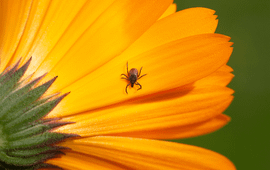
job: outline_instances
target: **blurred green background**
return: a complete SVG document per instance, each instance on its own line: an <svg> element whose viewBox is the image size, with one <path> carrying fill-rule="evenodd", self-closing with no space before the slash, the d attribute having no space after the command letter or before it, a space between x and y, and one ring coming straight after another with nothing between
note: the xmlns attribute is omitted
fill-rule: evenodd
<svg viewBox="0 0 270 170"><path fill-rule="evenodd" d="M177 9L180 10L192 7L207 7L215 10L219 20L218 28L216 32L224 34L232 37L231 41L234 42L234 50L232 55L228 64L233 68L235 77L228 86L235 90L234 99L230 107L224 112L232 118L231 122L223 128L211 134L193 138L181 140L177 140L177 142L185 143L203 147L215 151L224 155L230 159L235 165L238 170L270 170L270 141L269 137L270 123L270 89L269 85L270 79L270 0L224 0L174 0L177 5Z"/></svg>

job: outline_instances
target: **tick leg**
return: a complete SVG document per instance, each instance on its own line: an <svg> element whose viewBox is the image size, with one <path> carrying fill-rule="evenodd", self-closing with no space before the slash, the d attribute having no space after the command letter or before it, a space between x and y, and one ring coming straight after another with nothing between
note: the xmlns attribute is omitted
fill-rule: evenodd
<svg viewBox="0 0 270 170"><path fill-rule="evenodd" d="M127 65L127 75L129 75L128 66L128 61L126 65Z"/></svg>
<svg viewBox="0 0 270 170"><path fill-rule="evenodd" d="M145 74L139 77L138 76L138 80L144 76L148 74Z"/></svg>
<svg viewBox="0 0 270 170"><path fill-rule="evenodd" d="M135 84L140 86L141 87L136 90L138 90L142 89L142 87L137 81Z"/></svg>
<svg viewBox="0 0 270 170"><path fill-rule="evenodd" d="M141 71L143 67L142 66L139 72L138 77L140 77Z"/></svg>
<svg viewBox="0 0 270 170"><path fill-rule="evenodd" d="M127 79L128 81L128 76L124 74L121 74L121 76L125 76L125 78L123 77L120 78L122 79Z"/></svg>
<svg viewBox="0 0 270 170"><path fill-rule="evenodd" d="M126 92L128 95L127 89L130 84L130 82L126 87Z"/></svg>

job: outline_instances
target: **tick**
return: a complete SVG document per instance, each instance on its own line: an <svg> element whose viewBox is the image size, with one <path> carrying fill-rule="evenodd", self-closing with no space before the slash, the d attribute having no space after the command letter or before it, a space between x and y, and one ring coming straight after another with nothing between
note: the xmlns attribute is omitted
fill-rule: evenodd
<svg viewBox="0 0 270 170"><path fill-rule="evenodd" d="M130 84L133 89L134 85L134 84L139 86L140 87L136 90L138 90L142 89L142 85L137 82L137 80L138 80L144 76L148 74L145 74L140 76L142 68L142 66L139 73L138 74L138 70L136 68L132 68L129 72L128 67L128 62L127 64L127 75L125 74L121 74L121 76L126 76L121 78L121 79L125 79L129 81L129 82L126 87L126 92L128 95L127 89Z"/></svg>

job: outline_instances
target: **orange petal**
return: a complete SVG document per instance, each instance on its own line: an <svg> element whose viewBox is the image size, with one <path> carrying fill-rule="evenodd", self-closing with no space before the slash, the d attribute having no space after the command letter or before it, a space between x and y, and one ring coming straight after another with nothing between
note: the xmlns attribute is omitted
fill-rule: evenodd
<svg viewBox="0 0 270 170"><path fill-rule="evenodd" d="M123 52L120 57L126 58L127 61L131 56L135 56L164 44L183 38L194 35L210 33L214 33L216 29L218 21L216 19L217 15L214 15L215 11L210 9L204 8L189 8L191 9L186 9L173 14L165 18L158 21L152 26L135 42L128 49Z"/></svg>
<svg viewBox="0 0 270 170"><path fill-rule="evenodd" d="M231 95L233 91L224 87L212 87L209 86L201 88L196 88L192 90L188 89L179 89L165 95L172 96L166 100L156 100L163 97L157 95L147 100L148 102L139 101L131 103L123 104L106 109L98 110L84 114L79 114L72 117L63 118L63 121L67 121L76 122L76 123L64 126L55 131L66 133L75 133L84 136L90 136L106 134L111 134L138 131L147 131L157 129L168 128L178 126L186 126L205 121L216 116L225 110L232 101L232 97Z"/></svg>
<svg viewBox="0 0 270 170"><path fill-rule="evenodd" d="M67 1L34 1L27 22L21 41L14 56L12 63L17 62L18 58L22 57L23 61L28 60L32 55L32 61L25 75L26 76L35 72L38 67L50 51L55 45L58 41L61 36L65 33L65 31L80 10L86 2L86 0L80 0L65 2Z"/></svg>
<svg viewBox="0 0 270 170"><path fill-rule="evenodd" d="M212 15L216 12L210 9L204 8L192 8L184 10L178 12L163 19L158 21L152 26L136 41L117 58L122 58L127 61L134 56L139 55L143 53L170 42L183 38L190 36L201 34L210 33L214 33L217 26L217 22L216 17L218 16Z"/></svg>
<svg viewBox="0 0 270 170"><path fill-rule="evenodd" d="M143 35L130 46L121 54L120 58L125 58L125 60L129 59L132 56L138 55L146 51L167 43L175 40L194 35L198 34L209 33L214 33L217 26L217 22L215 14L214 16L215 11L205 8L192 8L186 10L180 11L175 14L161 20L152 25ZM51 55L51 59L47 59L44 64L37 72L40 75L46 71L39 72L41 70L47 70L49 65L53 65L57 63L51 63L56 60L54 59L57 54ZM69 39L66 38L61 45L59 43L59 50L63 50L64 43L69 42ZM90 64L86 67L90 68ZM89 51L88 57L91 53ZM62 52L61 55L65 55ZM74 30L71 33L73 34Z"/></svg>
<svg viewBox="0 0 270 170"><path fill-rule="evenodd" d="M161 129L149 130L135 131L131 132L127 132L111 134L109 135L116 136L125 136L129 137L129 136L141 138L154 139L180 139L185 138L194 137L210 133L215 131L221 128L227 124L230 121L230 117L227 116L223 114L221 114L213 118L202 122L184 126L169 127Z"/></svg>
<svg viewBox="0 0 270 170"><path fill-rule="evenodd" d="M73 150L80 153L90 155L104 159L110 161L115 162L130 168L137 169L201 169L199 170L206 169L234 170L235 168L233 164L225 157L219 154L212 151L197 147L183 144L171 143L173 142L159 141L133 138L119 137L104 137L99 137L85 138L72 141L68 141L60 145L69 147Z"/></svg>
<svg viewBox="0 0 270 170"><path fill-rule="evenodd" d="M193 132L191 131L196 128L201 127L223 111L229 104L232 98L231 94L233 91L224 87L233 76L230 72L231 68L228 66L223 66L214 73L198 81L194 84L170 91L143 98L131 103L122 103L109 107L82 114L79 114L72 117L68 117L63 119L65 121L77 122L74 124L65 126L57 130L58 132L73 133L77 133L83 136L88 136L106 134L106 135L119 134L127 136L145 137L144 134L149 134L148 131L163 131L163 129L169 129L165 135L160 135L154 136L158 133L153 133L153 138L161 138L165 139L169 136L167 135L183 137L199 131ZM204 134L210 132L211 128L205 130L204 132L202 129L200 134ZM220 122L219 125L213 126L212 131L213 131L221 127ZM178 128L179 129L186 129L183 131L172 131ZM218 111L216 105L220 105ZM192 129L190 132L185 132L185 131ZM187 118L190 116L194 116L189 119ZM224 125L227 119L224 119ZM142 134L142 136L137 136L138 134ZM187 110L185 106L189 106ZM175 132L180 132L176 135ZM194 127L189 129L188 127Z"/></svg>
<svg viewBox="0 0 270 170"><path fill-rule="evenodd" d="M177 6L174 2L173 4L171 4L168 8L162 15L159 19L161 19L170 15L176 12Z"/></svg>
<svg viewBox="0 0 270 170"><path fill-rule="evenodd" d="M234 76L231 72L233 71L231 67L227 65L224 65L216 71L210 75L200 80L195 82L194 86L211 86L213 85L224 86L224 87L228 85L231 81Z"/></svg>
<svg viewBox="0 0 270 170"><path fill-rule="evenodd" d="M65 155L61 156L61 158L50 159L46 161L46 163L53 164L58 166L64 169L69 170L75 170L73 169L80 170L94 170L99 169L104 170L108 169L109 170L115 169L114 170L122 169L126 169L126 167L122 166L119 164L106 160L86 154L79 153L70 151L65 151Z"/></svg>
<svg viewBox="0 0 270 170"><path fill-rule="evenodd" d="M146 53L136 56L129 60L131 67L139 68L140 66L144 66L143 74L147 73L147 75L138 81L144 86L142 90L135 92L130 87L128 96L125 92L125 87L127 82L120 78L120 74L125 72L125 60L124 58L113 60L94 72L63 90L63 92L67 92L71 91L71 94L67 97L51 112L50 116L68 115L112 104L129 99L134 99L138 97L147 95L162 91L168 90L188 84L207 76L215 71L227 62L233 49L229 46L233 43L228 42L229 38L223 35L215 34L205 34L185 38L167 44L154 49Z"/></svg>
<svg viewBox="0 0 270 170"><path fill-rule="evenodd" d="M1 24L0 33L0 54L1 58L0 65L0 72L2 72L9 64L11 58L15 51L23 33L28 16L31 8L32 0L16 1L18 0L9 0L5 1L1 1L0 9L1 11L1 16L0 20Z"/></svg>
<svg viewBox="0 0 270 170"><path fill-rule="evenodd" d="M63 35L59 38L56 44L54 44L53 48L49 50L42 54L38 54L43 56L43 58L46 57L44 60L38 59L43 62L39 63L38 66L39 66L33 77L36 77L41 75L45 72L47 72L53 68L61 59L76 42L84 33L87 29L89 29L97 19L105 11L110 7L115 0L106 0L100 1L96 0L94 1L88 1L84 5L76 15L65 31ZM55 28L51 30L46 30L47 32L49 31L53 33L55 32ZM77 1L70 1L73 3L77 3ZM66 3L66 0L61 2ZM40 48L44 48L41 46L37 47Z"/></svg>
<svg viewBox="0 0 270 170"><path fill-rule="evenodd" d="M59 62L55 65L46 67L46 71L49 71L47 78L50 78L58 75L59 77L50 90L54 90L58 91L96 69L118 55L143 34L162 14L172 2L172 0L157 0L153 1L137 0L128 1L124 0L119 0L114 3L93 23L67 52Z"/></svg>

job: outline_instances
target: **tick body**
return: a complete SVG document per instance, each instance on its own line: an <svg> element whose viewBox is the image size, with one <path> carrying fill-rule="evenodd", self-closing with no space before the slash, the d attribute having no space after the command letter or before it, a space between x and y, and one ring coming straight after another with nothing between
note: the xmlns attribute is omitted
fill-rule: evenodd
<svg viewBox="0 0 270 170"><path fill-rule="evenodd" d="M129 82L126 87L126 92L128 95L127 89L130 84L133 89L134 85L134 84L139 86L140 87L136 90L138 90L142 89L142 86L136 81L138 80L144 76L147 74L145 74L140 76L142 68L142 66L139 73L138 70L136 68L132 68L129 72L128 67L128 62L127 64L127 75L125 74L121 74L121 76L126 76L121 78L124 79L125 79L129 81Z"/></svg>

